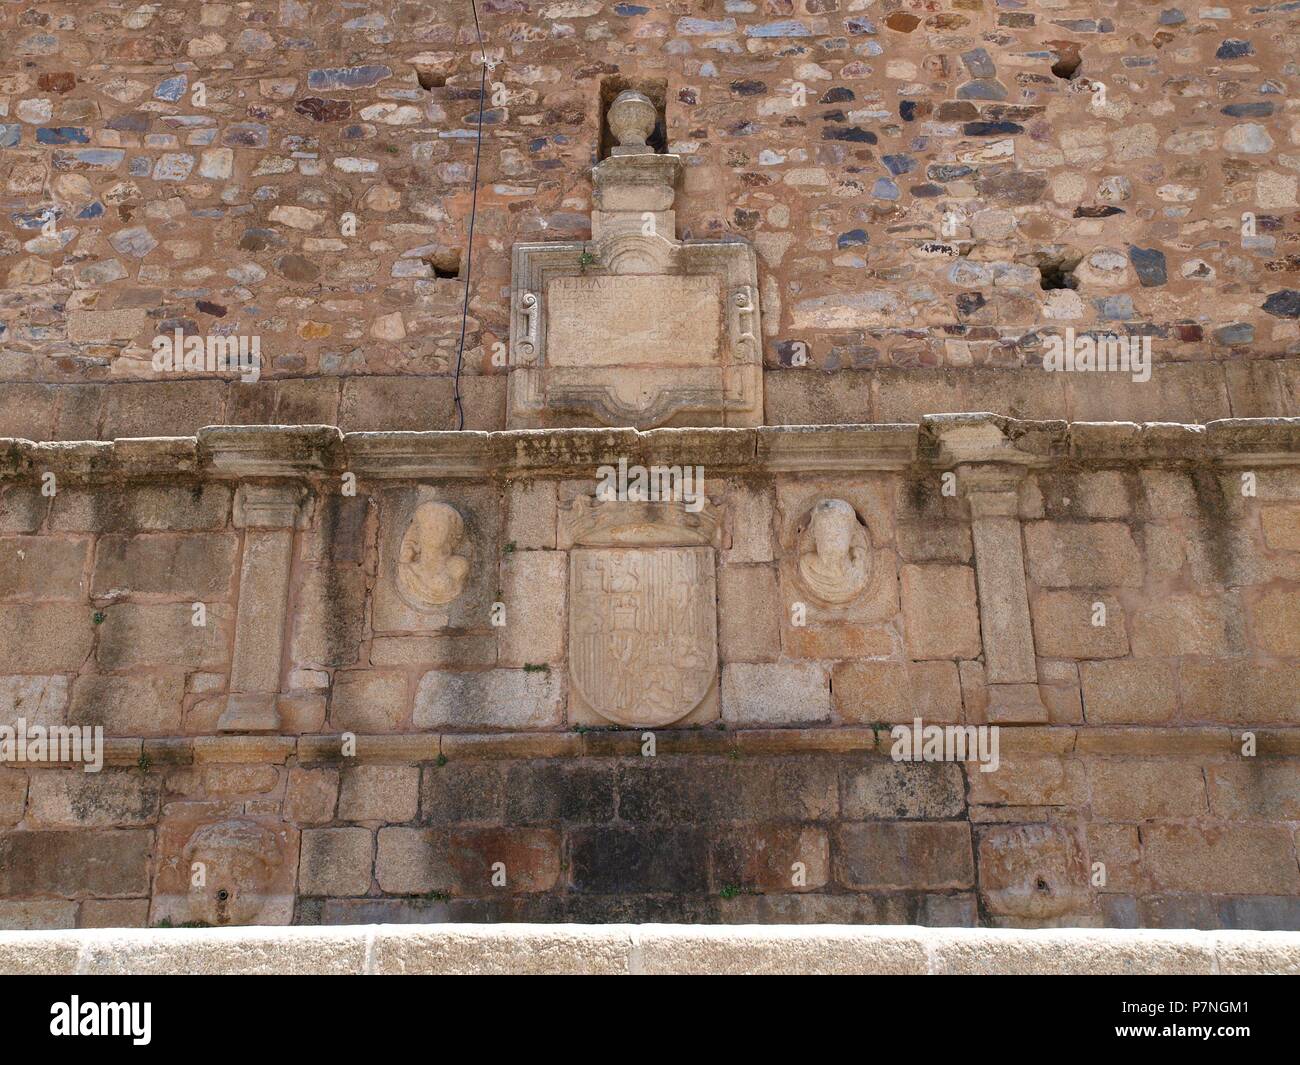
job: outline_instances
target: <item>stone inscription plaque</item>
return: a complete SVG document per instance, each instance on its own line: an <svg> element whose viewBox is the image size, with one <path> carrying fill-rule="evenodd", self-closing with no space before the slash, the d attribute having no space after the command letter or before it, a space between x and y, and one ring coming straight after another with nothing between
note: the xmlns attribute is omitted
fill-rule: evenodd
<svg viewBox="0 0 1300 1065"><path fill-rule="evenodd" d="M546 320L548 359L552 366L707 366L721 363L723 305L718 276L662 275L647 275L555 277L546 284Z"/></svg>
<svg viewBox="0 0 1300 1065"><path fill-rule="evenodd" d="M665 726L687 716L709 692L717 672L716 601L713 550L705 547L676 548L576 549L570 553L570 679L588 705L609 720L628 726Z"/></svg>

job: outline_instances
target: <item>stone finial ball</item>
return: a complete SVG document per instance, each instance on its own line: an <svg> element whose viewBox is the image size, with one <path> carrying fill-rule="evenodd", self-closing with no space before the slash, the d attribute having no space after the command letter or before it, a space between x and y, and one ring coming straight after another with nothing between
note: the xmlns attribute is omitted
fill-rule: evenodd
<svg viewBox="0 0 1300 1065"><path fill-rule="evenodd" d="M608 109L608 123L611 131L619 141L620 146L640 147L644 145L654 129L657 119L657 111L652 101L645 95L634 90L624 90L614 100Z"/></svg>

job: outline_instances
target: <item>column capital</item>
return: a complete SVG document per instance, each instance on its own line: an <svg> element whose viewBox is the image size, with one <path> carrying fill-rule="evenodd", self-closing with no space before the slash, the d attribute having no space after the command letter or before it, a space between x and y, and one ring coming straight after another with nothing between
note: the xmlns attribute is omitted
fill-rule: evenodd
<svg viewBox="0 0 1300 1065"><path fill-rule="evenodd" d="M299 482L283 482L272 484L241 483L238 487L234 502L233 523L236 528L268 528L289 529L301 527L305 519L305 509L303 505L309 493L306 485Z"/></svg>
<svg viewBox="0 0 1300 1065"><path fill-rule="evenodd" d="M1027 467L998 461L986 462L963 462L954 467L960 492L968 498L978 495L1008 493L1017 493L1027 474Z"/></svg>

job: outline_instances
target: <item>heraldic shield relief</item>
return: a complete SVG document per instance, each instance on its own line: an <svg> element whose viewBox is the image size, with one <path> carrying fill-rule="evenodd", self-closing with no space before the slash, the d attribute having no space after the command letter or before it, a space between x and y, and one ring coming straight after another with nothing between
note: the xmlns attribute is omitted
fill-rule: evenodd
<svg viewBox="0 0 1300 1065"><path fill-rule="evenodd" d="M571 552L570 588L570 676L579 693L591 708L613 722L630 726L665 726L687 716L709 692L717 673L716 604L713 549L705 547L668 548L578 549Z"/></svg>

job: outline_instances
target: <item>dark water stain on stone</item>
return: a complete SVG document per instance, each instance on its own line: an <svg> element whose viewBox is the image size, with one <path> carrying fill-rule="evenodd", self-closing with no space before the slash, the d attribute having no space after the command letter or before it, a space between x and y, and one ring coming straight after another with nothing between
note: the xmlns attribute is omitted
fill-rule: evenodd
<svg viewBox="0 0 1300 1065"><path fill-rule="evenodd" d="M1201 536L1217 583L1223 585L1228 582L1235 566L1230 538L1230 517L1228 504L1223 495L1223 487L1216 471L1203 469L1195 469L1189 472L1195 496Z"/></svg>

